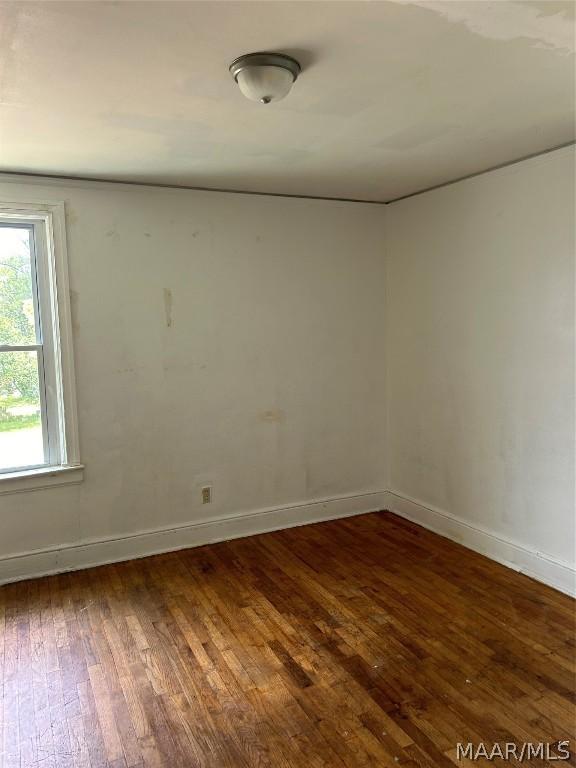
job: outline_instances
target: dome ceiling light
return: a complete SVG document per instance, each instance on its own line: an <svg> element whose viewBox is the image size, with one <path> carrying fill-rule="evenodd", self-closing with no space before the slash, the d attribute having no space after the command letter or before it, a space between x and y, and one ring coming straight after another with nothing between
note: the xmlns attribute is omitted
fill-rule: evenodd
<svg viewBox="0 0 576 768"><path fill-rule="evenodd" d="M243 55L235 59L231 64L229 69L244 96L251 100L266 104L283 99L288 93L301 71L301 67L298 61L291 57L281 53L261 52L256 52Z"/></svg>

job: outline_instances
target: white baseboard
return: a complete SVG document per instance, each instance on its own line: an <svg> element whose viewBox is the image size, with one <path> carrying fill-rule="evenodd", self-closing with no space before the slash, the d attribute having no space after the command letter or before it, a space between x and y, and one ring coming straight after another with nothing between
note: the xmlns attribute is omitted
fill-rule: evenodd
<svg viewBox="0 0 576 768"><path fill-rule="evenodd" d="M375 491L350 496L318 500L290 506L272 508L207 520L196 521L175 527L146 530L113 538L84 541L52 548L21 553L0 558L0 584L123 561L303 525L342 518L387 509L396 514L567 594L576 596L576 571L571 565L503 537L493 532L466 522L453 515L392 491Z"/></svg>
<svg viewBox="0 0 576 768"><path fill-rule="evenodd" d="M214 519L197 521L175 527L141 531L137 533L113 538L85 541L48 549L31 551L0 558L0 584L18 581L63 572L71 571L163 553L318 522L331 520L381 510L385 507L386 491L376 491L351 496L318 500L291 506L272 508Z"/></svg>
<svg viewBox="0 0 576 768"><path fill-rule="evenodd" d="M576 597L576 571L573 565L527 547L486 529L469 523L445 511L426 505L419 501L389 490L386 494L385 507L396 514L438 534L459 543L468 548L484 555L512 569L525 574L566 594Z"/></svg>

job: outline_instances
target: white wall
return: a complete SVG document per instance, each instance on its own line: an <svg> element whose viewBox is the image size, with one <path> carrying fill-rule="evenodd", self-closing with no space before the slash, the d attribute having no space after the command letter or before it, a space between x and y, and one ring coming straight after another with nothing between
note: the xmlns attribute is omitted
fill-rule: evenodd
<svg viewBox="0 0 576 768"><path fill-rule="evenodd" d="M21 200L62 200L66 202L82 457L87 469L82 485L0 496L0 581L388 506L399 513L567 591L573 590L574 533L574 217L573 150L563 150L387 206L159 189L108 184L3 181L0 196ZM213 483L214 504L200 506L200 487Z"/></svg>
<svg viewBox="0 0 576 768"><path fill-rule="evenodd" d="M549 565L559 586L567 588L572 575L561 567L574 562L575 531L574 488L574 150L564 149L388 206L387 324L389 488L398 496L395 508L417 520L505 561L512 561L541 578ZM543 563L527 556L532 551Z"/></svg>
<svg viewBox="0 0 576 768"><path fill-rule="evenodd" d="M383 318L382 206L309 200L158 189L109 184L0 182L0 196L17 200L64 200L66 205L82 461L87 465L82 485L0 496L0 557L182 525L265 509L366 493L384 488L383 359L373 352L381 345ZM276 516L268 523L262 517L245 531L380 505L371 498L363 498L328 508L305 508L290 520ZM51 557L11 562L5 569L6 578L63 566ZM78 556L76 563L159 548L158 537L147 546L100 552L97 557ZM213 505L200 506L200 486L213 483ZM164 540L166 548L200 540L176 534ZM230 529L218 528L218 535L230 535Z"/></svg>

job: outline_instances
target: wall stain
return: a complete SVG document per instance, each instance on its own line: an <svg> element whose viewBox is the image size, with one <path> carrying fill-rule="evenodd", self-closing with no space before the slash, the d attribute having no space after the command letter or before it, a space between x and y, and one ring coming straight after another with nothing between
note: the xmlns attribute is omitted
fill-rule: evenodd
<svg viewBox="0 0 576 768"><path fill-rule="evenodd" d="M258 414L258 418L261 422L268 423L281 423L285 421L285 412L281 409L272 409L263 411Z"/></svg>
<svg viewBox="0 0 576 768"><path fill-rule="evenodd" d="M164 305L166 326L168 328L172 327L172 317L173 297L171 289L165 287L163 290Z"/></svg>
<svg viewBox="0 0 576 768"><path fill-rule="evenodd" d="M78 334L80 330L80 326L78 314L79 312L79 292L75 290L70 289L69 293L70 301L70 308L72 329L75 334Z"/></svg>

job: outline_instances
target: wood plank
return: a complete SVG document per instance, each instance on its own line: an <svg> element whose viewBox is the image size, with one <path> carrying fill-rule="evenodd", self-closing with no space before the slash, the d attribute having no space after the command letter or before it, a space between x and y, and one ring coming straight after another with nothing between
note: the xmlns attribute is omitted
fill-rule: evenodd
<svg viewBox="0 0 576 768"><path fill-rule="evenodd" d="M457 742L551 742L569 738L576 753L575 662L575 605L572 599L386 512L293 529L0 588L0 768L281 768L447 767L455 764Z"/></svg>

